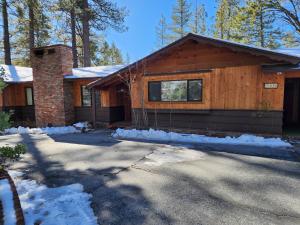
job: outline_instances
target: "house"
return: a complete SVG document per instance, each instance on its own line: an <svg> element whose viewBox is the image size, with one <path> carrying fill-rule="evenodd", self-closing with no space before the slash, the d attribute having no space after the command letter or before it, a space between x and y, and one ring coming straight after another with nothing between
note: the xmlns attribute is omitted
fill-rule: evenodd
<svg viewBox="0 0 300 225"><path fill-rule="evenodd" d="M90 90L85 87L91 82L106 76L118 70L123 67L122 65L112 66L105 66L81 68L72 69L72 52L70 47L63 45L54 45L34 49L31 51L33 68L29 68L16 66L1 65L5 71L5 75L4 80L7 85L0 97L0 109L12 113L12 117L16 125L37 126L39 127L52 125L59 126L73 123L77 121L88 121L92 118L91 95Z"/></svg>
<svg viewBox="0 0 300 225"><path fill-rule="evenodd" d="M300 121L300 110L299 106L300 88L300 51L275 51L193 34L188 35L165 47L101 79L95 81L88 85L93 93L100 93L100 100L94 97L93 120L95 125L111 124L117 121L127 121L141 127L205 131L225 131L282 134L283 128L298 126Z"/></svg>

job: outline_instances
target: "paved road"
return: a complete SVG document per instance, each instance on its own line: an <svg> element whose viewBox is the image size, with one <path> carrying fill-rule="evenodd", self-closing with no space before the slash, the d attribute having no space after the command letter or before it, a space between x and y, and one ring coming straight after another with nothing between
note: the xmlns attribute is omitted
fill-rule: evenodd
<svg viewBox="0 0 300 225"><path fill-rule="evenodd" d="M83 184L86 191L93 194L93 207L100 224L132 225L145 224L153 225L166 224L194 224L217 225L221 224L236 225L261 224L300 225L300 163L295 156L292 150L274 149L239 146L217 146L213 145L197 146L187 146L204 153L200 160L187 162L165 164L161 166L150 166L145 164L145 156L162 147L171 148L171 145L163 144L116 140L110 137L109 131L99 131L95 133L58 136L36 135L22 135L0 136L0 144L24 142L29 146L29 153L13 167L26 172L26 176L40 181L50 186L58 186L78 182Z"/></svg>

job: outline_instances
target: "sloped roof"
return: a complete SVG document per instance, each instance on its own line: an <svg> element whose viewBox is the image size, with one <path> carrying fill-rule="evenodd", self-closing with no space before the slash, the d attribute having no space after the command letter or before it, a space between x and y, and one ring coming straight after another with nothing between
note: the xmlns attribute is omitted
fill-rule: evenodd
<svg viewBox="0 0 300 225"><path fill-rule="evenodd" d="M194 40L200 43L210 44L217 47L226 47L233 50L233 51L249 53L253 55L263 56L277 61L281 61L285 63L296 65L300 63L300 48L298 52L295 48L293 51L283 50L285 49L277 50L272 50L264 48L243 44L221 39L190 33L182 38L164 47L159 50L154 52L147 56L113 73L101 80L97 80L89 84L88 87L91 88L98 85L103 84L114 78L114 76L134 67L141 62L156 56L177 46L189 40Z"/></svg>
<svg viewBox="0 0 300 225"><path fill-rule="evenodd" d="M102 66L90 67L76 68L72 69L72 74L68 75L64 75L66 79L76 79L97 78L101 78L106 76L119 70L125 66L123 65L111 65L107 66ZM33 81L32 68L27 67L23 67L11 65L0 65L0 67L3 67L5 71L4 80L5 82L10 83L16 83L31 82Z"/></svg>

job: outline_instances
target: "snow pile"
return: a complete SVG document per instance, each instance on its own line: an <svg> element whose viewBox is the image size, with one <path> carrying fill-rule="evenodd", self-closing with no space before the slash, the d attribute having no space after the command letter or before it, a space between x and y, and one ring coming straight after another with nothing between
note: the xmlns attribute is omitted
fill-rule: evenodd
<svg viewBox="0 0 300 225"><path fill-rule="evenodd" d="M36 224L51 225L55 224L60 225L97 225L97 220L90 206L91 195L83 192L83 186L80 184L76 184L54 188L49 188L43 185L38 185L35 181L29 180L23 180L19 177L23 174L15 171L9 171L16 185L24 215L26 224Z"/></svg>
<svg viewBox="0 0 300 225"><path fill-rule="evenodd" d="M183 146L170 146L168 145L161 147L158 149L154 150L152 154L146 156L145 158L151 161L146 161L145 164L150 165L158 166L163 164L166 163L172 163L188 161L198 160L204 157L205 154L202 152L193 150L186 148Z"/></svg>
<svg viewBox="0 0 300 225"><path fill-rule="evenodd" d="M15 225L16 223L16 218L13 199L13 194L8 180L6 179L1 179L0 182L0 204L2 203L3 208L4 220L4 224L9 225Z"/></svg>
<svg viewBox="0 0 300 225"><path fill-rule="evenodd" d="M118 138L140 139L156 141L180 142L191 143L195 143L204 144L202 143L211 144L209 143L216 144L220 144L243 145L259 146L276 147L293 147L290 143L284 141L279 138L266 138L253 135L244 134L239 137L232 137L228 136L224 138L213 137L209 137L204 135L190 134L184 134L172 132L167 132L160 130L148 129L150 130L138 130L134 129L130 130L121 129L117 129L113 136L113 137Z"/></svg>
<svg viewBox="0 0 300 225"><path fill-rule="evenodd" d="M18 128L13 128L5 129L4 133L7 134L50 134L48 135L57 134L61 134L76 133L80 133L81 131L81 129L88 127L88 123L86 122L79 122L81 123L77 123L72 126L59 127L55 127L35 128L23 127L19 126Z"/></svg>
<svg viewBox="0 0 300 225"><path fill-rule="evenodd" d="M7 65L1 64L0 67L3 67L5 71L4 80L4 81L8 83L12 82L14 83L25 82L29 82L33 80L32 73L32 68L27 67L23 67L11 65Z"/></svg>

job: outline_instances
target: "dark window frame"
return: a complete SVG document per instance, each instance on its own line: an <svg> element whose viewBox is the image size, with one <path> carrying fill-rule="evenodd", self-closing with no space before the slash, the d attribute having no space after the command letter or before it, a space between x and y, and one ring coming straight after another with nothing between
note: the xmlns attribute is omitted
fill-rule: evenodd
<svg viewBox="0 0 300 225"><path fill-rule="evenodd" d="M35 105L34 98L34 94L33 87L26 87L24 88L25 96L25 102L26 106L34 106ZM32 97L32 104L30 104L32 105L28 104L28 100L27 89L31 89Z"/></svg>
<svg viewBox="0 0 300 225"><path fill-rule="evenodd" d="M186 79L168 80L152 81L148 81L148 101L151 102L165 102L182 103L187 103L191 102L196 103L203 103L203 79L201 78L197 79ZM170 82L172 81L186 81L187 83L187 100L185 101L163 101L161 97L160 98L160 100L151 100L150 95L150 83L159 83L161 84L163 82ZM201 81L201 89L200 100L190 100L189 88L190 86L190 81ZM160 92L160 97L161 95L162 97L162 92ZM162 88L162 85L161 86Z"/></svg>
<svg viewBox="0 0 300 225"><path fill-rule="evenodd" d="M81 106L84 107L92 107L92 93L90 90L90 105L86 105L84 104L83 93L83 88L85 87L86 89L86 85L82 85L80 86L81 98Z"/></svg>

